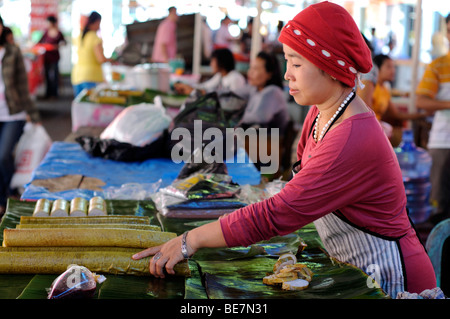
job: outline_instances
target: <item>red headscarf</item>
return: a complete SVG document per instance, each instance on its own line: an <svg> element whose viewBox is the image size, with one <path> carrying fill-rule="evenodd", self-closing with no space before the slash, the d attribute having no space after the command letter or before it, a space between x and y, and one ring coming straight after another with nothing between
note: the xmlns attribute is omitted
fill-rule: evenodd
<svg viewBox="0 0 450 319"><path fill-rule="evenodd" d="M351 87L355 87L355 80L358 72L365 73L369 72L372 67L371 53L351 15L342 7L336 4L325 1L307 7L298 14L283 28L279 37L280 42L287 45L331 76Z"/></svg>

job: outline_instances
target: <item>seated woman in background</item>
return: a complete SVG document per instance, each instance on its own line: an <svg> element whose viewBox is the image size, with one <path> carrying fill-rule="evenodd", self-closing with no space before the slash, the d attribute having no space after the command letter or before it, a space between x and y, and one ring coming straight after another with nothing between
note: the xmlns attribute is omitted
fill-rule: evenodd
<svg viewBox="0 0 450 319"><path fill-rule="evenodd" d="M287 105L287 99L283 91L283 87L282 78L278 61L275 57L265 52L261 52L251 62L247 77L248 85L235 90L234 93L248 101L243 115L237 126L245 128L252 126L270 128L279 128L280 136L284 133L290 118Z"/></svg>
<svg viewBox="0 0 450 319"><path fill-rule="evenodd" d="M219 90L226 90L233 91L236 89L246 85L246 79L241 73L235 70L235 60L232 53L229 49L224 48L222 49L217 49L211 53L210 65L214 76L210 79L193 87L184 83L175 83L174 86L175 91L179 94L189 95L193 93L198 93L202 95L208 93Z"/></svg>
<svg viewBox="0 0 450 319"><path fill-rule="evenodd" d="M419 113L407 113L398 111L397 107L392 103L391 96L391 90L386 86L386 82L392 82L395 78L396 70L394 61L387 55L380 54L374 57L373 61L379 70L378 75L377 83L374 90L372 98L372 103L371 107L375 113L377 118L381 123L383 116L387 116L392 120L406 121L407 120L414 120L424 118L427 114ZM390 136L389 131L392 131L392 127L389 127L387 123L383 122L382 125L389 138Z"/></svg>

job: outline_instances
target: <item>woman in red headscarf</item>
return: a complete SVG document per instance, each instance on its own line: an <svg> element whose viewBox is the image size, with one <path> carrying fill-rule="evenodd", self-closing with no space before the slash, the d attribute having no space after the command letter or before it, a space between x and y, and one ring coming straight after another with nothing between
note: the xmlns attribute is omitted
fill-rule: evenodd
<svg viewBox="0 0 450 319"><path fill-rule="evenodd" d="M327 2L322 2L306 8L285 25L278 39L283 45L287 66L285 77L289 82L290 93L299 105L312 105L304 124L297 151L298 162L294 166L294 176L279 193L264 201L244 207L216 221L193 230L161 246L148 249L134 256L135 259L156 254L150 262L150 273L160 277L164 276L164 267L170 275L176 263L203 247L246 246L275 236L288 234L314 221L319 234L328 253L338 260L352 264L367 272L377 269L378 283L393 299L401 291L418 292L436 287L436 279L432 265L409 220L406 209L406 198L400 168L392 148L373 112L355 93L359 73L367 73L372 66L371 54L354 21L347 11L338 5Z"/></svg>

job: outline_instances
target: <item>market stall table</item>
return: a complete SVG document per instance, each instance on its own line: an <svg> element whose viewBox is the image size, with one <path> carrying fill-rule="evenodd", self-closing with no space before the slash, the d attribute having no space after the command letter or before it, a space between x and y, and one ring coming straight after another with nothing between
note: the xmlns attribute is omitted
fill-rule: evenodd
<svg viewBox="0 0 450 319"><path fill-rule="evenodd" d="M249 247L243 247L216 249L201 249L187 262L191 273L190 277L170 276L163 280L148 276L121 275L106 273L106 281L98 286L94 298L103 299L220 299L239 299L244 298L263 299L308 298L326 299L331 298L389 298L384 292L371 283L371 277L352 265L341 263L329 257L323 249L320 239L312 224L292 234L256 244ZM171 185L183 166L166 159L154 159L138 163L123 163L89 156L77 143L55 142L46 156L34 173L32 181L26 188L21 200L9 200L6 213L0 225L0 239L3 240L3 229L8 228L15 228L20 221L20 217L32 215L37 198L47 198L53 200L60 198L71 199L78 196L89 197L102 193L105 187L118 186L131 182L144 185L161 180L161 187ZM148 216L151 224L160 227L163 231L178 234L215 219L207 218L171 218L163 215L152 200L107 200L108 215L125 215ZM306 264L315 273L309 288L302 291L284 291L279 287L265 285L262 280L273 269L273 265L281 254L288 252L296 253L304 241L307 245L306 249L297 254L299 262ZM59 274L28 274L0 274L0 298L9 299L39 299L47 297L47 289ZM240 185L259 185L260 175L251 163L228 163L228 174ZM58 191L59 183L44 187L32 185L36 181L78 176L84 176L78 180L78 188ZM94 184L94 190L81 187L86 178L92 178L91 182L98 180L103 184Z"/></svg>
<svg viewBox="0 0 450 319"><path fill-rule="evenodd" d="M163 280L148 276L114 275L105 273L106 281L98 286L94 298L103 299L198 299L273 299L296 298L302 299L357 298L389 298L382 290L367 284L371 278L352 265L341 263L327 256L322 247L321 242L313 225L309 225L290 235L280 237L245 248L241 247L230 249L200 249L189 261L191 277L183 277L169 276ZM301 252L297 254L299 262L306 264L314 273L310 286L302 291L283 291L279 287L263 285L262 278L271 271L279 255L289 251L296 252L302 241L309 245ZM30 274L16 275L0 274L0 299L43 299L47 297L47 289L58 275ZM107 201L110 214L126 214L150 217L151 223L167 231L177 229L181 231L190 229L208 221L197 221L165 218L159 215L151 201ZM20 216L28 216L32 214L35 203L13 200L9 200L7 211L0 225L1 237L5 228L14 228L20 220Z"/></svg>
<svg viewBox="0 0 450 319"><path fill-rule="evenodd" d="M187 96L176 95L163 92L155 89L135 90L115 88L101 85L94 90L85 90L78 95L72 102L71 108L72 132L76 132L80 127L98 127L105 128L128 106L144 103L153 103L156 96L160 96L165 107L167 114L173 118L178 112L180 107Z"/></svg>

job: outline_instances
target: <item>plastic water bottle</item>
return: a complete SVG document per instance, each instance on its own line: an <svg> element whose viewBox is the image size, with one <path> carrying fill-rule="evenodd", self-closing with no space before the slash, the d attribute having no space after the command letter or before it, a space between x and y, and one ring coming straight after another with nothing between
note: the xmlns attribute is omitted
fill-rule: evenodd
<svg viewBox="0 0 450 319"><path fill-rule="evenodd" d="M398 147L394 149L401 169L407 198L407 206L411 220L415 223L420 223L426 221L430 214L432 209L432 207L429 202L429 196L431 188L431 184L429 180L430 172L432 161L431 157L428 152L424 149L416 146L414 142L414 136L412 130L404 130L402 136L402 140Z"/></svg>

